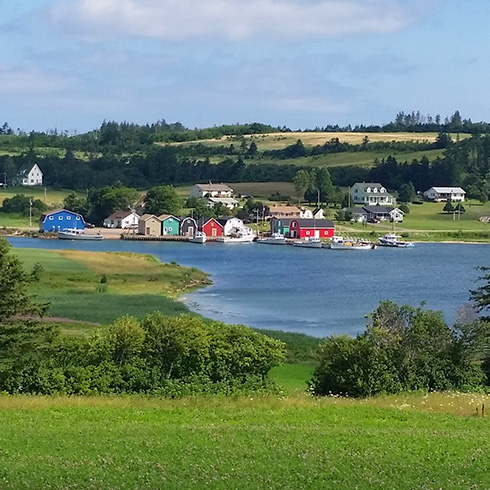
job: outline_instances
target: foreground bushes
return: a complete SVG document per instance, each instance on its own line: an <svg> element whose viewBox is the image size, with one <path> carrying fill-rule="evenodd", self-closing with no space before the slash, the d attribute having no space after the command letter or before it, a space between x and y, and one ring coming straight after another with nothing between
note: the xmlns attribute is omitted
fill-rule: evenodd
<svg viewBox="0 0 490 490"><path fill-rule="evenodd" d="M200 318L187 315L167 317L157 312L147 315L141 323L131 317L122 317L112 324L107 332L99 331L89 337L75 338L57 337L34 358L19 360L0 373L0 389L10 393L77 394L110 393L146 393L174 396L197 394L248 392L270 390L272 386L267 376L270 369L284 359L284 344L243 326L231 326L217 322L207 323Z"/></svg>
<svg viewBox="0 0 490 490"><path fill-rule="evenodd" d="M436 390L469 387L488 383L475 357L475 346L480 340L474 334L479 323L466 325L464 330L452 329L446 325L441 312L413 308L408 306L399 306L389 301L384 301L370 317L366 332L354 338L343 336L333 336L325 339L319 350L318 357L319 365L315 371L311 384L314 393L319 395L340 394L351 396L369 396L379 393L395 393L408 390Z"/></svg>

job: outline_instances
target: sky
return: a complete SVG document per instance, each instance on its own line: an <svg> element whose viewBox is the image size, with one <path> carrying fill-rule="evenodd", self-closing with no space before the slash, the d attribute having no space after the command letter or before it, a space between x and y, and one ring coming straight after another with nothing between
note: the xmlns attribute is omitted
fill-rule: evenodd
<svg viewBox="0 0 490 490"><path fill-rule="evenodd" d="M0 122L20 130L85 132L99 127L104 120L145 124L164 119L193 128L225 124L259 122L294 129L306 129L331 125L382 124L391 121L399 111L448 116L459 110L463 118L490 122L490 77L488 20L490 16L490 0L17 0L0 0Z"/></svg>

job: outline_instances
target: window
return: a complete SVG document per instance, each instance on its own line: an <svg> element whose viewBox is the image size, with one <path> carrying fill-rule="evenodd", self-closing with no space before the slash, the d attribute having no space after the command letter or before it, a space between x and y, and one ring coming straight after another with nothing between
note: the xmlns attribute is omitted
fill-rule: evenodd
<svg viewBox="0 0 490 490"><path fill-rule="evenodd" d="M71 220L71 216L67 216L66 218L67 220Z"/></svg>
<svg viewBox="0 0 490 490"><path fill-rule="evenodd" d="M59 220L63 220L63 216L61 214L58 218Z"/></svg>
<svg viewBox="0 0 490 490"><path fill-rule="evenodd" d="M53 216L49 216L49 220L53 220L55 218Z"/></svg>

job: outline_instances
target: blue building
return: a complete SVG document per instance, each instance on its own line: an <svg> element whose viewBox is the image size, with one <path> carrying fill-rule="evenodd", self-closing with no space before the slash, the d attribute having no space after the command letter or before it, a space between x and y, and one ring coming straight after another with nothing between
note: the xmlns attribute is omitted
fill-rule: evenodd
<svg viewBox="0 0 490 490"><path fill-rule="evenodd" d="M82 215L68 210L63 209L61 210L53 210L42 215L39 221L39 232L54 232L70 229L85 230L85 223Z"/></svg>

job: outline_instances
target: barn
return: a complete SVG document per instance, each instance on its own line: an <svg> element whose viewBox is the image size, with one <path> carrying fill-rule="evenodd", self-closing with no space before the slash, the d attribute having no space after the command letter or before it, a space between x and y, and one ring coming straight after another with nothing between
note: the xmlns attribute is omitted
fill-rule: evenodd
<svg viewBox="0 0 490 490"><path fill-rule="evenodd" d="M42 215L39 222L39 232L55 232L69 229L84 230L85 228L85 224L83 216L77 213L63 209L58 210L53 210Z"/></svg>

